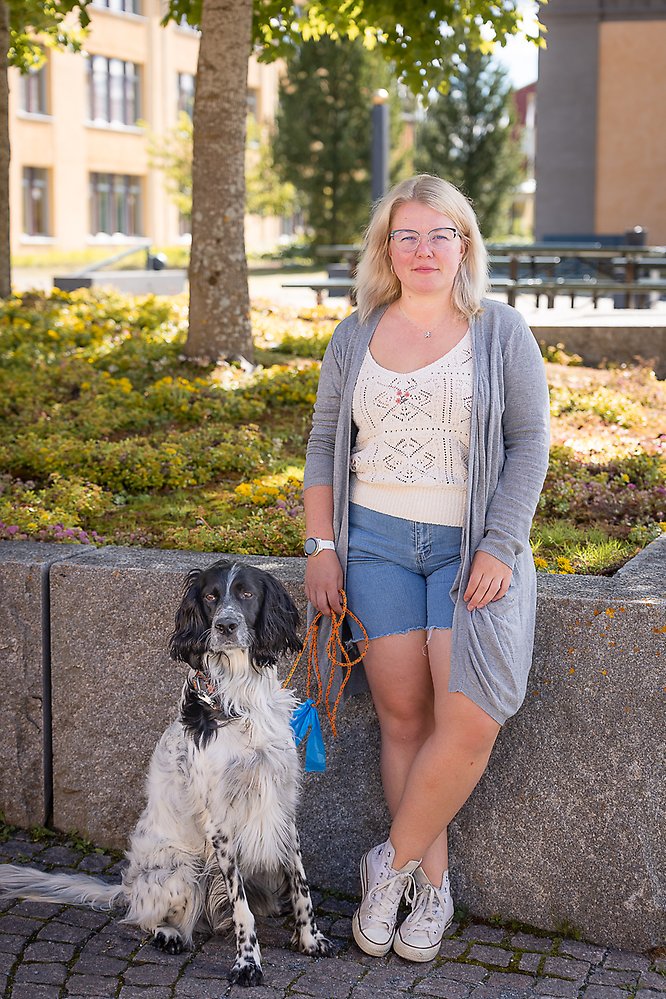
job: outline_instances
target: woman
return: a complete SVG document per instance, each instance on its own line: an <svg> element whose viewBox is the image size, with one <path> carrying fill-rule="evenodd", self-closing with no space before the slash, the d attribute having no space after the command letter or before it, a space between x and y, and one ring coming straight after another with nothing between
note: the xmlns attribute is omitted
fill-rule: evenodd
<svg viewBox="0 0 666 999"><path fill-rule="evenodd" d="M345 588L350 607L363 623L370 639L364 665L381 730L381 776L392 823L386 842L371 849L361 860L362 903L352 919L355 941L368 954L382 956L392 947L401 957L416 961L432 960L454 915L448 876L447 827L480 780L502 723L518 709L525 695L533 642L536 584L528 534L548 462L548 405L543 363L531 331L513 307L483 298L487 285L487 257L472 207L455 187L438 178L422 174L396 186L375 206L357 273L357 311L338 324L324 357L305 468L306 592L312 606L327 615L341 612L339 590ZM404 894L413 907L397 929L397 911Z"/></svg>

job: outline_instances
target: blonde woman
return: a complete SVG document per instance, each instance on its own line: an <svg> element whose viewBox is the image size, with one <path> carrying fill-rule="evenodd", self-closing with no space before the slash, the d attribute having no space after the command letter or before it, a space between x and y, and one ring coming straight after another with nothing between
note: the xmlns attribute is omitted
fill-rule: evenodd
<svg viewBox="0 0 666 999"><path fill-rule="evenodd" d="M382 956L392 949L413 962L433 959L454 913L448 874L447 827L483 775L501 725L516 712L524 698L532 651L537 584L528 536L548 461L548 405L543 363L536 342L521 315L508 305L487 299L487 256L471 204L454 186L438 178L423 174L397 185L374 208L357 273L357 311L338 324L324 357L305 468L306 592L311 605L326 615L339 611L341 587L371 638L364 665L381 731L381 776L392 823L386 840L361 858L362 903L352 919L355 941L368 954ZM403 923L395 926L402 896L413 904Z"/></svg>

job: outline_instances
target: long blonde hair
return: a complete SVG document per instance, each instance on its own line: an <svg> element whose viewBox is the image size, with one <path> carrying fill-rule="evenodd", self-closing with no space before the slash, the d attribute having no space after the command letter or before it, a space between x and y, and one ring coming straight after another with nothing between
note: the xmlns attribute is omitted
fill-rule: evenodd
<svg viewBox="0 0 666 999"><path fill-rule="evenodd" d="M452 295L453 304L462 315L468 319L480 311L482 299L488 288L488 268L487 253L471 203L454 185L440 178L424 173L399 183L375 204L366 233L355 279L356 297L360 319L364 322L375 308L400 298L401 284L393 272L388 251L388 238L396 210L405 203L415 201L426 205L450 218L458 230L464 243L465 251L453 284Z"/></svg>

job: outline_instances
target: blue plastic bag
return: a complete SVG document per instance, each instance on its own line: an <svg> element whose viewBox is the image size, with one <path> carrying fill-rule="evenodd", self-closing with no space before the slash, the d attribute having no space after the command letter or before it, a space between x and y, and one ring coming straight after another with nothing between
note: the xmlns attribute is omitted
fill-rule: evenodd
<svg viewBox="0 0 666 999"><path fill-rule="evenodd" d="M326 768L325 750L318 712L313 699L309 698L297 706L291 717L291 725L297 747L306 739L305 772L325 772Z"/></svg>

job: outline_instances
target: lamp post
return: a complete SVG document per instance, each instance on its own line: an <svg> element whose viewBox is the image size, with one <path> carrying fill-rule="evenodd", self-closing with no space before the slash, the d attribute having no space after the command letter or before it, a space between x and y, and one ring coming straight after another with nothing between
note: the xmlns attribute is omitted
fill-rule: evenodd
<svg viewBox="0 0 666 999"><path fill-rule="evenodd" d="M388 101L389 93L384 89L378 89L373 96L372 121L371 172L371 194L373 202L381 198L386 192L388 188L389 131Z"/></svg>

